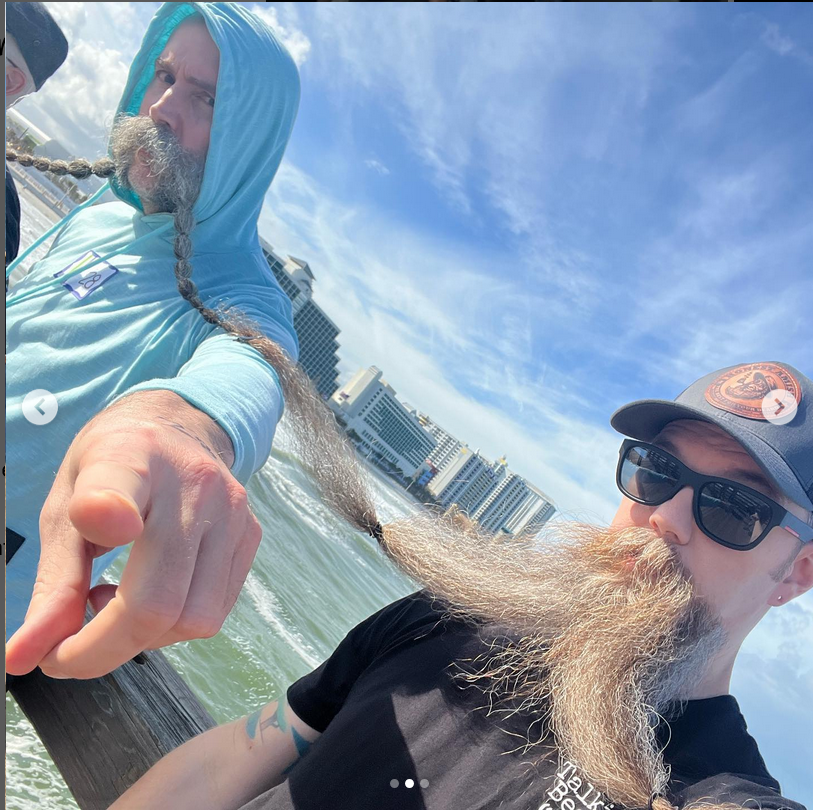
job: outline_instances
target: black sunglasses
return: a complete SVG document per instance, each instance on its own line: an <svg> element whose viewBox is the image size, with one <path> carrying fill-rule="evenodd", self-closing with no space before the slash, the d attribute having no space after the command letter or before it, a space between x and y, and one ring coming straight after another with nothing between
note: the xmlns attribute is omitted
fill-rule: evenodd
<svg viewBox="0 0 813 810"><path fill-rule="evenodd" d="M710 538L721 545L738 550L749 550L757 546L773 528L780 526L804 543L813 541L813 529L778 503L759 492L735 481L715 476L703 475L692 470L670 453L658 447L632 439L626 439L621 446L616 476L616 482L621 492L630 499L646 505L659 505L670 499L686 486L693 487L693 513L697 526Z"/></svg>

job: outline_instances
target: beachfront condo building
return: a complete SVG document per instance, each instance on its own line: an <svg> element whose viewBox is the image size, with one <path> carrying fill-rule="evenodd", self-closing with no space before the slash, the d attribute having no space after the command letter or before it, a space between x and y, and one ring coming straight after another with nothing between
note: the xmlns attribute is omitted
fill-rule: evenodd
<svg viewBox="0 0 813 810"><path fill-rule="evenodd" d="M435 439L437 444L426 460L437 471L436 475L442 472L447 465L456 457L464 444L445 430L425 414L418 412L417 417L422 425Z"/></svg>
<svg viewBox="0 0 813 810"><path fill-rule="evenodd" d="M510 519L504 524L504 529L515 535L535 536L556 511L556 507L551 503L541 491L529 484L529 495L521 505L514 512Z"/></svg>
<svg viewBox="0 0 813 810"><path fill-rule="evenodd" d="M343 386L330 397L328 404L357 445L361 453L385 460L396 467L407 478L412 477L436 446L436 441L422 425L414 413L410 412L397 398L395 390L383 379L381 371L374 366L359 370L347 384Z"/></svg>
<svg viewBox="0 0 813 810"><path fill-rule="evenodd" d="M477 451L473 451L467 447L461 447L457 454L435 478L429 482L427 488L445 508L455 504L471 518L498 482L504 477L506 465L503 458L493 463L489 462Z"/></svg>
<svg viewBox="0 0 813 810"><path fill-rule="evenodd" d="M263 252L276 279L291 301L295 328L300 344L299 362L324 399L328 399L338 388L338 343L336 339L340 330L313 300L313 284L315 278L307 262L291 256L284 259L277 255L269 244L261 239Z"/></svg>
<svg viewBox="0 0 813 810"><path fill-rule="evenodd" d="M555 513L555 507L543 492L509 469L504 456L493 463L463 445L440 473L426 487L446 509L454 504L466 515L477 522L483 530L493 533L502 532L514 535L535 535L541 527Z"/></svg>
<svg viewBox="0 0 813 810"><path fill-rule="evenodd" d="M545 521L553 515L556 509L543 493L524 479L514 473L509 472L497 485L472 516L484 530L494 533L501 531L515 535L535 535Z"/></svg>

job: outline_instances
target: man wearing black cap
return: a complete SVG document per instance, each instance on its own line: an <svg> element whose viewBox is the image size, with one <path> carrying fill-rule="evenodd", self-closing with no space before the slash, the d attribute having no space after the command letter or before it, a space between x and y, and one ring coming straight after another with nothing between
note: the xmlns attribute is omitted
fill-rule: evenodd
<svg viewBox="0 0 813 810"><path fill-rule="evenodd" d="M5 4L6 14L5 73L6 80L5 103L7 110L22 98L40 89L48 78L63 64L68 52L68 44L61 30L42 3L34 2L11 2ZM5 260L6 266L16 257L19 247L20 219L20 208L18 194L11 175L6 165L5 177L6 187L6 237Z"/></svg>
<svg viewBox="0 0 813 810"><path fill-rule="evenodd" d="M800 810L801 804L783 798L729 689L733 663L744 639L772 607L779 608L813 588L813 381L793 367L779 362L755 362L725 368L702 377L672 401L643 400L621 407L611 418L612 427L628 437L620 448L615 480L624 498L609 529L578 523L548 524L536 542L497 542L467 533L386 533L389 556L427 588L387 606L354 628L322 665L290 686L285 695L250 715L200 735L166 756L113 805L112 810L161 806L277 810L368 807L419 810L615 810L622 808L729 810L740 807Z"/></svg>

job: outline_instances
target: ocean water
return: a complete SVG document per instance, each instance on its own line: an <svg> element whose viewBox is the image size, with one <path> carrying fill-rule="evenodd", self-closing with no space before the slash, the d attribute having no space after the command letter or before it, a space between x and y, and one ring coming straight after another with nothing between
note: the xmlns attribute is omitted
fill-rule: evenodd
<svg viewBox="0 0 813 810"><path fill-rule="evenodd" d="M373 538L354 531L319 501L315 487L294 456L285 451L285 423L279 427L272 458L247 486L252 508L264 528L263 540L243 590L220 633L212 639L184 642L163 651L218 723L224 723L247 714L283 693L289 684L322 663L352 627L387 604L417 589L384 558ZM76 805L52 761L14 700L6 695L6 807L10 810L75 810ZM372 470L370 476L380 519L385 523L416 509L414 501ZM48 226L46 218L23 200L23 246L28 244ZM106 572L107 579L118 583L127 558L126 551Z"/></svg>

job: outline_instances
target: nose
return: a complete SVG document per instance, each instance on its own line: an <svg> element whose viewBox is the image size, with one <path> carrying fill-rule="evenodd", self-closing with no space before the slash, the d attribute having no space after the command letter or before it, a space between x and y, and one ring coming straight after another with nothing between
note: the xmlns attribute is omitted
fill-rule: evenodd
<svg viewBox="0 0 813 810"><path fill-rule="evenodd" d="M175 87L169 86L165 91L149 108L149 115L156 125L164 125L170 128L175 136L180 142L182 134L182 118L179 99L173 91Z"/></svg>
<svg viewBox="0 0 813 810"><path fill-rule="evenodd" d="M669 500L655 507L650 507L652 511L649 516L649 526L666 542L677 545L684 545L688 543L694 529L694 517L692 511L693 490L689 487L685 487Z"/></svg>

